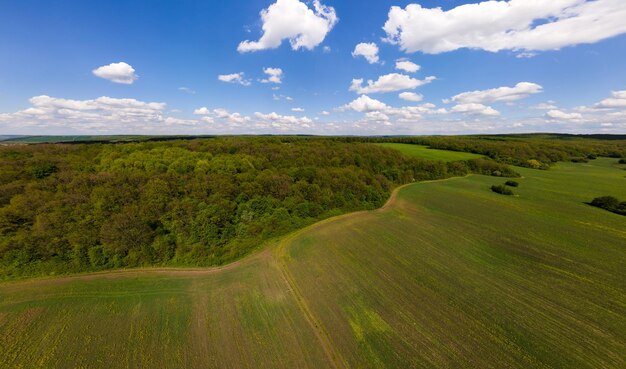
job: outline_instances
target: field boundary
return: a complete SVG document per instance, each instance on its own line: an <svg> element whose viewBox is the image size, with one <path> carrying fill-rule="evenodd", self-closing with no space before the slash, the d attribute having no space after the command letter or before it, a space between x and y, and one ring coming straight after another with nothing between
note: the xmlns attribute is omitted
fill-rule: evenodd
<svg viewBox="0 0 626 369"><path fill-rule="evenodd" d="M38 283L45 284L52 284L75 280L80 281L95 279L99 277L108 278L115 278L145 274L181 276L192 276L218 273L222 271L233 269L246 262L254 258L270 252L271 249L278 247L286 241L301 233L318 227L330 222L348 217L356 216L367 213L384 211L394 206L397 200L398 193L409 186L421 184L447 181L472 176L472 173L462 177L452 177L438 180L418 181L405 184L397 187L393 189L389 197L383 206L379 208L371 210L361 210L335 216L318 221L303 228L292 232L281 237L267 240L264 242L265 246L261 245L251 253L239 259L225 265L209 267L145 267L107 270L64 275L30 277L30 278L0 281L0 286L23 285L34 284Z"/></svg>

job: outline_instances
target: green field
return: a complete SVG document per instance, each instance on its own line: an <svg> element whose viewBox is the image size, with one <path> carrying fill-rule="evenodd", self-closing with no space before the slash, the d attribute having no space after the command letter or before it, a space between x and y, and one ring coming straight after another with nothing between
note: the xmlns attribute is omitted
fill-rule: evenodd
<svg viewBox="0 0 626 369"><path fill-rule="evenodd" d="M409 144L393 143L382 143L377 145L397 150L406 155L423 159L431 160L452 161L469 160L484 157L481 155L464 152L460 152L443 150L431 149L426 146Z"/></svg>
<svg viewBox="0 0 626 369"><path fill-rule="evenodd" d="M289 236L280 242L223 269L122 271L63 278L0 284L0 368L127 368L150 367L177 368L355 368L368 367L621 368L625 367L626 332L626 218L585 204L596 196L611 195L626 200L626 172L615 164L616 159L600 159L584 164L559 164L549 171L516 168L523 175L514 197L495 194L488 188L505 180L478 175L406 186L382 210L356 213L324 221Z"/></svg>

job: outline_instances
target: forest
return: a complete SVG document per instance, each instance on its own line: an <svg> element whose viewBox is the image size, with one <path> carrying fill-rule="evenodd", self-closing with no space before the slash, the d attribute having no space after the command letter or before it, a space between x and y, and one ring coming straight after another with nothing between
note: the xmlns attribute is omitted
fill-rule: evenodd
<svg viewBox="0 0 626 369"><path fill-rule="evenodd" d="M268 240L328 217L358 210L373 209L382 205L394 187L410 182L439 179L475 173L504 177L518 177L511 164L546 170L552 162L600 156L626 157L625 141L592 139L563 140L552 138L525 139L494 136L385 138L348 137L224 137L128 142L61 144L17 144L0 146L0 278L5 279L141 266L208 266L225 264L244 256ZM395 150L375 145L370 142L393 142L423 144L442 149L480 153L486 158L447 162L408 157Z"/></svg>
<svg viewBox="0 0 626 369"><path fill-rule="evenodd" d="M383 204L394 187L404 183L477 173L514 178L518 174L508 166L489 159L478 159L447 163L409 158L394 150L358 142L350 143L331 138L297 137L225 137L156 142L71 144L37 144L0 146L0 279L144 266L201 266L220 265L237 259L271 239L327 217L357 210L377 208Z"/></svg>
<svg viewBox="0 0 626 369"><path fill-rule="evenodd" d="M555 163L561 161L584 162L600 156L618 158L626 158L626 135L576 135L554 134L517 134L515 135L493 135L397 137L346 138L347 141L372 142L389 142L425 145L437 149L474 153L483 155L501 163L536 169L547 169Z"/></svg>

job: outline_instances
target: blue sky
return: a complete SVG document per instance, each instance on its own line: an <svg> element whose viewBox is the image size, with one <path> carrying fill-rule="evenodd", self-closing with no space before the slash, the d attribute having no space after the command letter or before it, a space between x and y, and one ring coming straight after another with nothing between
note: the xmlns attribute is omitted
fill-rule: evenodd
<svg viewBox="0 0 626 369"><path fill-rule="evenodd" d="M208 1L112 0L101 2L71 0L51 1L19 0L0 3L0 134L91 134L132 133L159 134L184 133L441 134L518 132L626 133L626 5L620 0L550 0L529 2L525 0L479 2L473 1L355 1L323 0ZM369 44L369 55L357 55L355 49L359 43ZM396 68L398 60L420 65L410 70ZM262 83L269 78L265 68L281 69L272 82ZM414 93L409 100L400 98L400 93ZM378 50L372 55L372 42Z"/></svg>

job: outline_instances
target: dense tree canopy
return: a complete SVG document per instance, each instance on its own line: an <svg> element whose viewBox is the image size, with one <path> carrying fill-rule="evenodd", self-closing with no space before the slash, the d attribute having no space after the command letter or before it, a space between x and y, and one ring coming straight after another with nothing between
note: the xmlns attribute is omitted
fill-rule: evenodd
<svg viewBox="0 0 626 369"><path fill-rule="evenodd" d="M467 152L484 155L498 162L519 166L537 169L548 169L550 165L560 161L584 162L590 159L592 160L599 156L621 158L626 156L626 136L603 136L599 135L585 136L546 134L529 134L527 135L497 135L408 137L368 138L347 138L348 141L363 141L408 143L425 145L438 149Z"/></svg>
<svg viewBox="0 0 626 369"><path fill-rule="evenodd" d="M0 146L0 277L9 277L94 270L132 266L165 265L218 265L240 257L270 238L281 235L328 216L361 209L373 209L383 204L394 186L412 181L444 178L472 172L515 177L515 172L506 166L486 159L447 163L409 158L393 150L364 143L346 143L336 139L285 137L238 137L155 142L108 144L54 144Z"/></svg>

